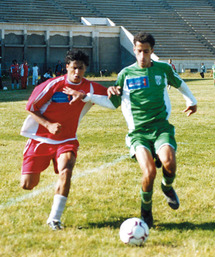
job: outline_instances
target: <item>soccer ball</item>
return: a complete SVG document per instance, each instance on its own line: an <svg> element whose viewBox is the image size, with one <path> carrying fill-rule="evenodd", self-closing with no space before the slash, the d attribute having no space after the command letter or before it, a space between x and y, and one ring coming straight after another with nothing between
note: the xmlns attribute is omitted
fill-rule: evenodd
<svg viewBox="0 0 215 257"><path fill-rule="evenodd" d="M143 244L147 239L149 235L149 229L147 225L142 219L136 218L129 218L122 223L120 227L120 240L126 244L139 246Z"/></svg>
<svg viewBox="0 0 215 257"><path fill-rule="evenodd" d="M7 90L9 89L5 86L4 85L3 90Z"/></svg>

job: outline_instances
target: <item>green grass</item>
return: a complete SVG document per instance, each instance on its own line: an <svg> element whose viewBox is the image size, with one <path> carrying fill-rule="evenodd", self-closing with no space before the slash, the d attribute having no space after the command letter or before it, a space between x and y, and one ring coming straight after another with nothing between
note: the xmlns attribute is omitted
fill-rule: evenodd
<svg viewBox="0 0 215 257"><path fill-rule="evenodd" d="M130 217L139 217L140 207L140 197L139 192L141 180L141 173L137 163L126 157L128 153L124 140L127 128L119 107L115 112L95 105L81 122L78 132L80 147L72 181L71 191L62 218L65 227L64 231L50 231L46 224L52 203L54 191L54 185L58 176L54 174L52 166L42 173L40 184L32 191L24 191L19 187L20 173L22 161L22 153L27 139L20 136L19 132L26 116L25 105L32 89L31 87L25 91L0 91L0 111L1 115L0 124L1 129L0 138L0 236L0 256L28 257L33 256L122 257L138 257L147 256L164 257L169 256L173 257L214 256L215 252L215 242L214 238L215 224L215 189L214 185L215 163L215 143L214 136L215 114L214 109L215 89L211 78L201 79L197 76L188 77L184 74L185 79L198 101L198 112L189 118L181 111L185 109L185 101L179 92L173 88L169 91L172 104L172 114L170 120L176 127L176 138L178 143L177 160L177 178L175 182L175 187L182 203L178 211L173 211L167 205L160 189L161 175L161 169L158 169L154 187L153 204L153 212L156 226L150 230L150 235L144 247L131 247L123 244L119 238L119 227L124 220ZM105 85L113 84L112 78L103 78L101 83ZM118 160L123 155L124 159ZM34 196L33 192L38 194Z"/></svg>

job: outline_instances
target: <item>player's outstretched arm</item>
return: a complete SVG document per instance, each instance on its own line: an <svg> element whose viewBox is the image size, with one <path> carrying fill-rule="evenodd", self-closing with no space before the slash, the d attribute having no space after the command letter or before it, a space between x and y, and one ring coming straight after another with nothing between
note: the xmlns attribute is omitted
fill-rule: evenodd
<svg viewBox="0 0 215 257"><path fill-rule="evenodd" d="M187 112L187 115L188 117L192 114L196 112L197 112L197 105L193 105L195 106L189 106L182 112Z"/></svg>
<svg viewBox="0 0 215 257"><path fill-rule="evenodd" d="M188 87L184 81L183 81L181 85L178 89L182 94L185 100L186 100L186 104L187 108L183 111L187 113L187 116L189 116L197 111L197 101Z"/></svg>
<svg viewBox="0 0 215 257"><path fill-rule="evenodd" d="M65 87L62 92L68 95L72 95L72 99L70 102L70 104L78 100L82 100L84 102L90 102L94 104L97 104L103 107L111 109L116 109L116 108L108 98L108 96L106 95L99 95L91 93L84 94L84 93L68 88L70 87Z"/></svg>
<svg viewBox="0 0 215 257"><path fill-rule="evenodd" d="M120 95L121 91L120 93L120 86L112 86L107 89L108 98L110 99L112 95Z"/></svg>

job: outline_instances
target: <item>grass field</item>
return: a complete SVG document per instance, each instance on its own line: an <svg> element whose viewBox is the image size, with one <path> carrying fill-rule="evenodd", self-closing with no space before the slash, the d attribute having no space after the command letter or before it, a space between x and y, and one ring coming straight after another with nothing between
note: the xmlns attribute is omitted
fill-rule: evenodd
<svg viewBox="0 0 215 257"><path fill-rule="evenodd" d="M164 257L169 256L174 257L215 256L215 159L215 113L214 109L215 89L211 78L201 79L193 76L184 78L198 101L198 112L188 118L182 111L185 107L185 101L179 92L172 87L169 93L172 104L172 112L170 120L176 127L176 138L178 143L177 162L177 178L175 182L175 188L179 196L181 204L179 210L174 211L169 208L160 189L161 175L161 169L158 170L154 188L153 203L153 210L155 225L150 231L149 239L143 247L131 247L123 244L119 238L119 227L124 220L131 217L139 217L140 211L140 197L139 192L141 180L141 173L137 163L129 158L124 140L127 130L120 108L115 111L109 110L95 105L84 118L78 130L78 135L81 146L74 172L70 194L62 218L65 227L63 231L52 232L46 224L52 203L55 183L58 179L51 166L42 174L40 184L32 191L24 191L19 187L20 173L22 161L22 153L27 139L19 135L20 129L27 114L24 109L32 88L30 87L25 91L0 91L0 196L0 256L23 257L53 256L96 257L138 257L147 256ZM101 81L105 85L109 85L113 82Z"/></svg>

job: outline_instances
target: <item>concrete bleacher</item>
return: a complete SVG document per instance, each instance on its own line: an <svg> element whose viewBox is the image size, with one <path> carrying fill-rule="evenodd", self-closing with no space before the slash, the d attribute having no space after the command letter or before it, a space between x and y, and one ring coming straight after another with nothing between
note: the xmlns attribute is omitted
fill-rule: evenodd
<svg viewBox="0 0 215 257"><path fill-rule="evenodd" d="M0 1L0 22L25 23L35 23L62 24L75 23L79 23L78 19L77 19L71 15L66 15L63 9L59 10L54 3L54 1L32 0L27 1L13 0L8 1Z"/></svg>
<svg viewBox="0 0 215 257"><path fill-rule="evenodd" d="M208 1L201 0L196 4L197 1L191 0L166 0L161 1L155 0L148 1L138 0L133 1L129 0L120 1L118 0L113 1L104 2L97 0L87 0L90 4L94 4L97 10L107 16L117 25L121 25L125 27L133 34L134 34L142 30L152 33L156 39L155 52L161 57L166 57L170 56L173 58L179 57L190 58L190 56L198 58L200 57L207 58L215 57L215 37L213 37L214 33L214 26L211 25L215 23L215 14L214 9L206 2ZM201 16L201 19L196 17ZM199 11L202 15L198 14Z"/></svg>
<svg viewBox="0 0 215 257"><path fill-rule="evenodd" d="M215 9L214 7L210 5L210 1L198 1L197 5L195 0L190 0L186 1L186 8L184 8L183 3L185 1L180 1L168 0L169 3L186 23L188 26L192 28L196 35L201 37L201 41L207 45L212 47L209 48L211 49L215 49L215 30L214 26L215 22Z"/></svg>
<svg viewBox="0 0 215 257"><path fill-rule="evenodd" d="M162 58L191 58L215 58L215 10L214 1L208 0L152 0L148 1L144 0L110 0L106 1L96 0L35 0L24 1L18 0L13 0L9 1L0 1L0 22L27 23L81 24L81 17L105 17L110 19L118 26L123 26L133 34L142 31L150 32L155 36L156 44L155 48L156 54Z"/></svg>

